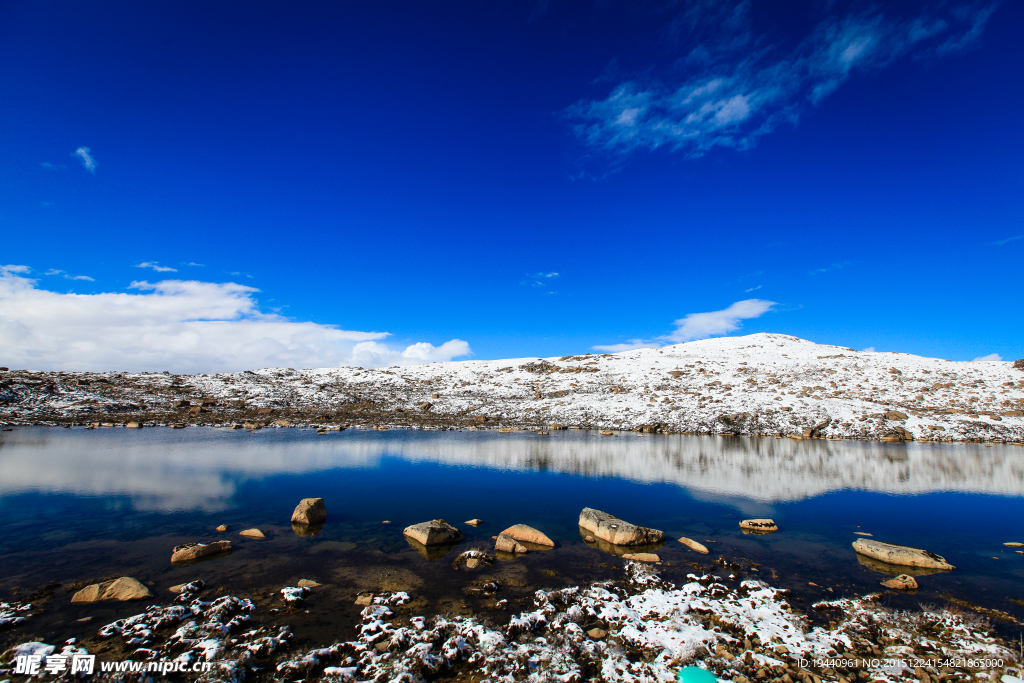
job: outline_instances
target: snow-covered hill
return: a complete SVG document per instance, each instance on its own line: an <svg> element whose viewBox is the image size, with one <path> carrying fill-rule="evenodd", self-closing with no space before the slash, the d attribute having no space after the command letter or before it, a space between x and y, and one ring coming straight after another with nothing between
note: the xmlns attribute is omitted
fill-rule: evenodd
<svg viewBox="0 0 1024 683"><path fill-rule="evenodd" d="M763 333L739 337L726 337L612 354L440 363L388 368L268 369L238 373L185 376L118 373L4 373L2 377L0 419L19 422L116 419L123 423L130 414L153 420L214 423L236 420L387 426L565 426L619 430L644 429L669 432L806 435L840 438L1024 441L1024 373L1001 361L955 362L897 353L864 352L820 344L785 335ZM179 404L185 399L194 410L206 401L200 414L183 412Z"/></svg>

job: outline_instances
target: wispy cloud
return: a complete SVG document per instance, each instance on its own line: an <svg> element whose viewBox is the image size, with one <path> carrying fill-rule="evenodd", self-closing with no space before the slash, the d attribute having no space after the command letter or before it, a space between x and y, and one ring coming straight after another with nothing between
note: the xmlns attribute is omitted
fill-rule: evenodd
<svg viewBox="0 0 1024 683"><path fill-rule="evenodd" d="M94 175L96 167L96 163L90 152L90 147L80 147L71 154L71 156L77 156L81 158L84 168Z"/></svg>
<svg viewBox="0 0 1024 683"><path fill-rule="evenodd" d="M882 69L904 55L931 56L960 51L977 41L997 4L945 8L945 16L926 14L910 18L888 16L877 11L832 16L822 21L800 41L786 46L774 37L753 34L750 3L740 0L729 3L695 3L670 22L682 58L662 74L652 70L621 80L604 99L579 101L565 111L577 135L592 148L619 154L644 149L666 148L698 157L716 146L745 149L754 145L759 138L785 123L795 123L806 109L822 101L856 73Z"/></svg>
<svg viewBox="0 0 1024 683"><path fill-rule="evenodd" d="M988 355L979 357L972 359L975 361L1001 361L1004 359L997 353L993 353Z"/></svg>
<svg viewBox="0 0 1024 683"><path fill-rule="evenodd" d="M0 346L4 351L4 360L13 366L40 369L109 370L196 372L234 371L264 367L326 367L346 365L369 367L443 361L472 354L469 343L455 338L438 346L423 341L394 347L384 342L390 333L343 330L336 326L291 320L279 315L261 312L256 296L259 290L239 284L173 280L158 282L133 282L126 292L87 294L62 293L40 288L35 280L25 276L28 266L0 266Z"/></svg>
<svg viewBox="0 0 1024 683"><path fill-rule="evenodd" d="M143 262L132 266L138 268L148 268L152 269L157 272L177 272L177 269L170 267L161 266L156 262Z"/></svg>
<svg viewBox="0 0 1024 683"><path fill-rule="evenodd" d="M816 269L808 272L807 274L812 276L844 268L845 266L850 265L851 261L844 261L831 264L829 266Z"/></svg>
<svg viewBox="0 0 1024 683"><path fill-rule="evenodd" d="M539 272L526 275L527 280L520 283L522 285L528 285L535 288L549 288L553 282L553 280L561 275L557 272ZM542 293L546 295L553 294L557 292L549 290Z"/></svg>
<svg viewBox="0 0 1024 683"><path fill-rule="evenodd" d="M990 244L995 245L1001 246L1014 241L1024 239L1024 235L1017 235L1001 240L990 243Z"/></svg>
<svg viewBox="0 0 1024 683"><path fill-rule="evenodd" d="M47 276L61 276L68 280L90 281L94 281L94 278L83 275L72 275L62 270L56 269L51 269L44 274Z"/></svg>
<svg viewBox="0 0 1024 683"><path fill-rule="evenodd" d="M205 264L197 263L193 262L189 262L184 264L184 265L192 267L205 267Z"/></svg>
<svg viewBox="0 0 1024 683"><path fill-rule="evenodd" d="M744 290L745 293L753 292L762 288L762 285L757 285L757 286Z"/></svg>
<svg viewBox="0 0 1024 683"><path fill-rule="evenodd" d="M710 312L692 313L674 321L675 330L654 340L632 339L626 344L602 345L591 347L596 350L606 352L615 352L639 348L650 348L728 334L742 327L741 320L759 317L776 306L776 302L759 299L749 299L736 302L725 309Z"/></svg>
<svg viewBox="0 0 1024 683"><path fill-rule="evenodd" d="M40 166L45 169L50 170L65 170L67 166L61 165L56 165L52 163L48 162L41 162Z"/></svg>

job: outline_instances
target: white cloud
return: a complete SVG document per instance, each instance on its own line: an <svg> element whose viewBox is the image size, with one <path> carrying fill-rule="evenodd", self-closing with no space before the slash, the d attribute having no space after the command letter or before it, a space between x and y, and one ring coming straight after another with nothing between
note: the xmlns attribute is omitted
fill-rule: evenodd
<svg viewBox="0 0 1024 683"><path fill-rule="evenodd" d="M1024 239L1024 235L1016 235L1018 236L1013 236L1005 239L994 242L991 244L1001 246L1006 244L1017 240Z"/></svg>
<svg viewBox="0 0 1024 683"><path fill-rule="evenodd" d="M565 110L578 136L594 148L619 153L664 147L698 156L717 146L745 149L754 145L759 137L786 123L795 123L806 109L820 102L856 73L882 69L903 55L932 56L954 52L977 42L997 4L964 8L941 6L930 15L911 17L886 16L878 12L831 16L822 21L803 39L785 46L776 36L753 35L750 2L692 3L667 24L671 39L690 52L659 77L654 69L642 69L636 77L621 79L605 98L578 102Z"/></svg>
<svg viewBox="0 0 1024 683"><path fill-rule="evenodd" d="M96 163L90 152L90 148L86 147L80 147L71 154L71 156L76 156L81 157L84 168L91 173L95 174Z"/></svg>
<svg viewBox="0 0 1024 683"><path fill-rule="evenodd" d="M974 361L1003 361L1002 357L997 353L993 353L988 355L975 358Z"/></svg>
<svg viewBox="0 0 1024 683"><path fill-rule="evenodd" d="M94 281L94 278L88 276L80 275L75 276L58 269L51 269L44 274L47 276L54 276L61 275L66 279L84 281Z"/></svg>
<svg viewBox="0 0 1024 683"><path fill-rule="evenodd" d="M198 263L192 262L190 262L183 265L197 267L205 267L205 264Z"/></svg>
<svg viewBox="0 0 1024 683"><path fill-rule="evenodd" d="M342 330L335 326L289 320L281 315L262 313L255 298L256 289L239 284L173 280L131 283L131 292L87 294L60 293L38 288L36 281L23 275L30 270L24 266L1 266L0 271L0 348L6 365L34 369L223 372L266 367L329 367L345 365L373 366L445 361L472 353L466 341L454 339L437 347L423 342L396 349L381 342L389 333Z"/></svg>
<svg viewBox="0 0 1024 683"><path fill-rule="evenodd" d="M762 287L761 285L757 285L757 286L744 290L745 293L747 293L761 289Z"/></svg>
<svg viewBox="0 0 1024 683"><path fill-rule="evenodd" d="M873 353L877 352L875 347L868 347L864 349L863 348L862 352Z"/></svg>
<svg viewBox="0 0 1024 683"><path fill-rule="evenodd" d="M171 267L167 267L161 266L156 262L143 262L132 266L138 268L148 268L152 269L157 272L177 272L177 269ZM239 273L233 273L233 275L237 275Z"/></svg>
<svg viewBox="0 0 1024 683"><path fill-rule="evenodd" d="M654 348L669 344L679 343L716 336L725 335L742 327L740 320L756 318L771 310L776 302L758 299L750 299L736 302L724 310L689 314L673 323L677 329L654 340L632 339L628 343L620 344L594 346L593 349L605 352L615 352L641 348Z"/></svg>
<svg viewBox="0 0 1024 683"><path fill-rule="evenodd" d="M692 313L674 322L677 329L663 338L673 343L677 343L727 334L742 327L740 320L756 318L771 310L775 302L758 299L749 299L736 302L725 309L718 311L699 313Z"/></svg>

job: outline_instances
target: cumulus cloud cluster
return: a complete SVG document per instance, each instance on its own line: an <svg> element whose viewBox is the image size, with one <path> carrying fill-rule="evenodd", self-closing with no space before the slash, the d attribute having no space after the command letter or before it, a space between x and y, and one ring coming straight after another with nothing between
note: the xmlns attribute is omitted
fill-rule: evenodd
<svg viewBox="0 0 1024 683"><path fill-rule="evenodd" d="M855 73L881 69L904 55L933 56L957 52L976 42L998 3L977 5L940 4L937 11L913 17L890 17L878 10L828 16L798 43L789 46L753 31L750 2L692 2L668 24L679 49L690 49L667 70L648 69L636 77L620 81L604 99L580 101L566 111L579 137L594 148L619 153L664 147L698 156L716 146L746 149L784 122L796 122L803 111L831 94Z"/></svg>
<svg viewBox="0 0 1024 683"><path fill-rule="evenodd" d="M255 288L238 284L175 280L133 282L128 293L67 294L39 288L26 266L0 266L0 363L10 367L51 370L221 372L270 367L332 367L346 365L373 367L445 361L472 353L468 342L456 339L437 346L422 341L401 349L383 343L390 333L342 330L332 325L296 321L259 311Z"/></svg>
<svg viewBox="0 0 1024 683"><path fill-rule="evenodd" d="M689 314L673 322L675 329L669 333L651 340L633 339L621 344L593 346L594 350L611 353L641 348L656 348L668 344L681 343L716 336L725 335L742 327L741 320L759 317L773 308L776 302L759 299L750 299L736 302L723 310Z"/></svg>

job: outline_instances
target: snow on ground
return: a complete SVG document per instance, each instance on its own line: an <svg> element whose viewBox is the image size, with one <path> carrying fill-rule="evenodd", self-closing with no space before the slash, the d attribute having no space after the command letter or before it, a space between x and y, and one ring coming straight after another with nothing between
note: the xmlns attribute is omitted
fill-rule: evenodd
<svg viewBox="0 0 1024 683"><path fill-rule="evenodd" d="M401 681L413 683L440 678L497 682L672 681L682 666L700 666L726 681L846 681L860 678L873 681L928 680L917 672L948 680L966 680L981 673L992 676L1018 665L1017 654L992 637L984 620L943 609L904 614L880 606L881 595L823 603L813 606L835 618L827 627L813 625L789 605L786 592L753 580L730 587L717 577L688 575L687 584L678 587L662 580L647 567L629 561L623 580L534 593L535 609L511 617L505 625L474 617L412 616L408 593L379 594L362 612L355 639L296 651L288 626L254 627L250 622L257 607L250 600L229 596L201 601L202 582L187 585L171 607L151 606L142 613L101 627L98 639L113 640L121 661L169 661L189 669L205 661L213 666L197 680L236 681ZM30 641L0 657L8 665L23 651L53 653L53 646ZM146 674L97 674L92 680L141 680Z"/></svg>
<svg viewBox="0 0 1024 683"><path fill-rule="evenodd" d="M761 333L610 354L440 363L388 368L267 369L238 373L185 376L117 373L6 373L0 380L0 418L12 422L155 410L169 415L184 388L195 407L205 399L220 406L221 414L207 418L211 422L230 422L231 413L269 409L274 420L281 411L334 414L330 416L353 425L437 426L447 419L482 426L545 427L552 424L586 428L690 433L803 435L836 438L1024 441L1024 373L1001 361L956 362L897 353L866 352L819 344L786 335Z"/></svg>

